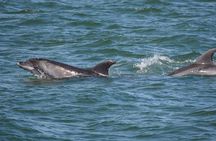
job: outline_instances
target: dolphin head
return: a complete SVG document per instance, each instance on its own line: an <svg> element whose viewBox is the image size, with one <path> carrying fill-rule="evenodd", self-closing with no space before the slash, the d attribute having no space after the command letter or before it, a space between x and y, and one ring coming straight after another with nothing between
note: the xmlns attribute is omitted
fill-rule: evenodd
<svg viewBox="0 0 216 141"><path fill-rule="evenodd" d="M34 66L33 62L29 60L22 62L17 62L17 65L22 68L29 71L33 71L35 69Z"/></svg>
<svg viewBox="0 0 216 141"><path fill-rule="evenodd" d="M33 58L26 61L22 62L17 62L17 64L19 67L32 73L39 78L45 78L45 76L44 71L40 69L39 64L40 59L36 58Z"/></svg>

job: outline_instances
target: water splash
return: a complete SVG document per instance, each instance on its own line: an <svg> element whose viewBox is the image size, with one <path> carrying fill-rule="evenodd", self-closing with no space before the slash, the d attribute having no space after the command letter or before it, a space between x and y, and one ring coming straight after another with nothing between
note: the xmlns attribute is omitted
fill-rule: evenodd
<svg viewBox="0 0 216 141"><path fill-rule="evenodd" d="M148 72L149 68L154 65L162 65L168 63L172 63L175 61L166 56L154 55L153 57L145 58L141 59L141 62L134 65L134 67L138 68L141 72Z"/></svg>

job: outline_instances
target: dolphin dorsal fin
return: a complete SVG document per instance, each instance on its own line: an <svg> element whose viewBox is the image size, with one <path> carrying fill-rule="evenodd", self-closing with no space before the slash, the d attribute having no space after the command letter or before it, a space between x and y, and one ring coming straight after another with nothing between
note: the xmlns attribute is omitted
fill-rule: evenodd
<svg viewBox="0 0 216 141"><path fill-rule="evenodd" d="M211 49L207 51L199 57L197 59L195 63L200 64L212 64L213 62L213 56L216 51L216 48L212 48L214 49Z"/></svg>
<svg viewBox="0 0 216 141"><path fill-rule="evenodd" d="M103 62L99 64L98 64L94 67L92 68L92 72L93 71L98 74L104 76L108 76L109 69L112 65L116 63L115 61L106 61L104 62Z"/></svg>

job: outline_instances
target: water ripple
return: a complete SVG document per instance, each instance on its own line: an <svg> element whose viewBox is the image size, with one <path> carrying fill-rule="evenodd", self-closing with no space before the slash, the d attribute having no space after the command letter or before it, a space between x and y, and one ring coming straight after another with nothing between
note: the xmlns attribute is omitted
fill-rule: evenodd
<svg viewBox="0 0 216 141"><path fill-rule="evenodd" d="M216 136L215 128L216 124L215 119L215 77L198 77L192 76L176 78L167 76L168 72L194 62L197 57L207 50L215 47L216 19L215 0L190 0L186 1L144 0L129 1L125 0L115 0L107 1L103 0L69 1L64 0L56 1L34 0L7 1L3 0L0 4L0 85L0 140L6 141L17 140L44 140L48 141L75 140L160 140L165 141L172 140L214 140ZM88 68L105 60L114 60L118 63L110 68L110 76L106 78L96 77L85 77L53 81L38 80L29 73L16 66L16 62L28 59L34 57L42 57L70 64L79 67Z"/></svg>

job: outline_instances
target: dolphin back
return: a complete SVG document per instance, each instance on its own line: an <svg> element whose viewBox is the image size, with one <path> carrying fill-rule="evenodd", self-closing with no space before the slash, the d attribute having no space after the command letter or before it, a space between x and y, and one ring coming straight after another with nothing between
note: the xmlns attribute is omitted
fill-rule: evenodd
<svg viewBox="0 0 216 141"><path fill-rule="evenodd" d="M198 57L194 63L182 68L176 70L168 74L170 76L175 76L192 75L216 75L216 70L215 72L216 68L215 70L216 67L214 63L213 62L213 56L216 51L216 48L212 48L214 49L211 49L207 51L200 56Z"/></svg>
<svg viewBox="0 0 216 141"><path fill-rule="evenodd" d="M195 63L200 64L212 64L213 62L213 56L216 51L216 48L212 48L214 49L211 49L207 51L199 57L197 59Z"/></svg>

